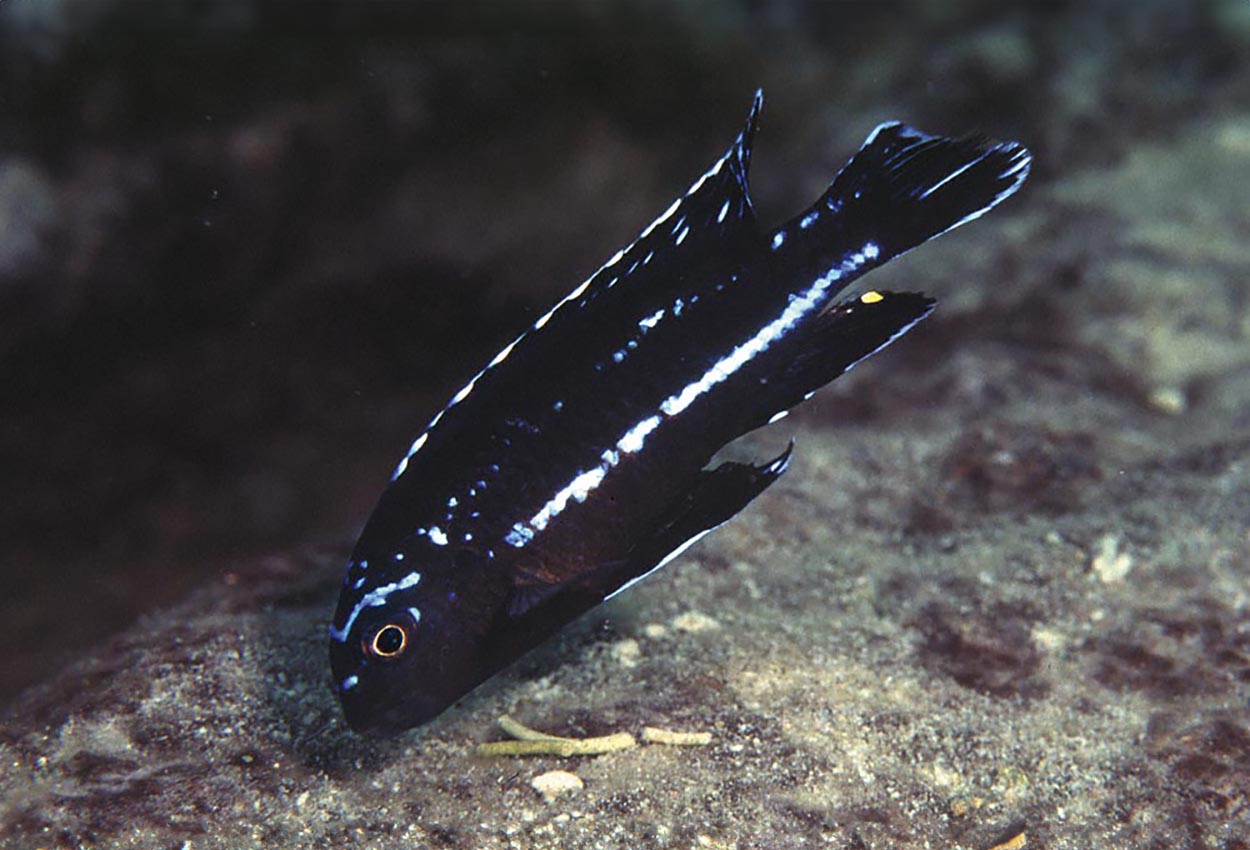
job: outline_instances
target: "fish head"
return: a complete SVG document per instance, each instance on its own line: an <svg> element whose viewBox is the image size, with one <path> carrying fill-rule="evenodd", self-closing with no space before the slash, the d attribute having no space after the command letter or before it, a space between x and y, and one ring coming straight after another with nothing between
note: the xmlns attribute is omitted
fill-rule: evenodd
<svg viewBox="0 0 1250 850"><path fill-rule="evenodd" d="M449 574L460 580L466 576L452 572L443 552L420 558L409 551L401 561L393 556L376 560L389 566L386 571L353 579L358 570L350 567L330 632L330 656L335 688L349 725L358 732L383 735L394 734L434 719L482 680L480 624L484 615L459 580L451 583ZM356 558L352 564L373 562L373 558Z"/></svg>

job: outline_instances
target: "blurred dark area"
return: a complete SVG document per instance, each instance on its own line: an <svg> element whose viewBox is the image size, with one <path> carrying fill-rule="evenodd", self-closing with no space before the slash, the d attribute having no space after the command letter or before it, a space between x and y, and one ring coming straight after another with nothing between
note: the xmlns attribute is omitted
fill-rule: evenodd
<svg viewBox="0 0 1250 850"><path fill-rule="evenodd" d="M780 218L808 201L877 121L900 117L932 131L987 133L1026 141L1038 156L1035 177L1113 162L1142 139L1173 133L1208 101L1243 107L1249 99L1250 9L1245 2L987 2L823 2L812 0L474 2L9 0L0 4L0 411L0 654L0 704L92 643L207 581L233 580L264 567L266 555L305 546L348 547L401 454L426 420L482 363L661 211L733 139L757 86L768 95L755 172L755 199L765 220Z"/></svg>

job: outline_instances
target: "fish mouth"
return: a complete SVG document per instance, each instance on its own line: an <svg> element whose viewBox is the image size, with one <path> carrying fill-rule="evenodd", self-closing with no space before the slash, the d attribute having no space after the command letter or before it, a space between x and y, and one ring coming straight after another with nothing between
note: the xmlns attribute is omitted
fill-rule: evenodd
<svg viewBox="0 0 1250 850"><path fill-rule="evenodd" d="M367 694L341 694L341 703L348 726L356 733L373 737L390 737L431 721L450 706L446 704L434 704L421 699L388 701L372 698Z"/></svg>
<svg viewBox="0 0 1250 850"><path fill-rule="evenodd" d="M332 689L341 707L347 726L358 734L381 737L393 736L434 719L453 703L443 695L423 689L399 668L391 667L384 671L371 665L360 663L344 643L332 641L330 648L330 665L333 675Z"/></svg>

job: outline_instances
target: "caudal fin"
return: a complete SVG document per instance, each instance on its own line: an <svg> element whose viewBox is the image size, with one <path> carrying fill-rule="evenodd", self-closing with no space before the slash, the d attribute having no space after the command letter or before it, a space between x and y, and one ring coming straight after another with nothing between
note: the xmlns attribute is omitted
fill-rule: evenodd
<svg viewBox="0 0 1250 850"><path fill-rule="evenodd" d="M896 121L878 126L817 202L771 235L771 246L779 261L798 264L838 279L841 288L859 275L928 240L981 215L1015 192L1028 176L1032 156L1017 142L993 143L978 135L955 139L930 135Z"/></svg>

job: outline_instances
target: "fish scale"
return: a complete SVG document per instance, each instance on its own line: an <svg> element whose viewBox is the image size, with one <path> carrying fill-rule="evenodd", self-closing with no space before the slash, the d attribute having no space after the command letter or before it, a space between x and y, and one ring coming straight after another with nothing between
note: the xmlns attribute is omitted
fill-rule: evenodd
<svg viewBox="0 0 1250 850"><path fill-rule="evenodd" d="M872 268L987 211L1017 189L1028 175L1029 153L1017 144L930 136L899 123L882 124L810 207L770 232L758 227L746 177L763 97L757 92L744 130L727 152L641 234L497 355L439 411L402 459L355 545L330 631L331 664L348 723L362 732L393 733L432 720L479 684L588 610L656 570L704 534L732 518L786 471L793 446L765 462L708 464L723 445L777 417L910 329L930 312L935 301L918 293L871 292L839 301L839 293Z"/></svg>

